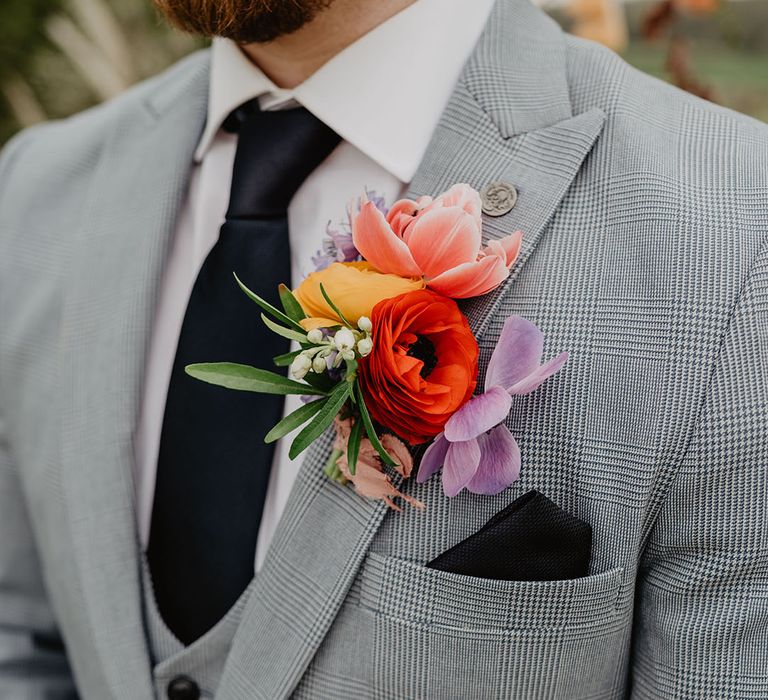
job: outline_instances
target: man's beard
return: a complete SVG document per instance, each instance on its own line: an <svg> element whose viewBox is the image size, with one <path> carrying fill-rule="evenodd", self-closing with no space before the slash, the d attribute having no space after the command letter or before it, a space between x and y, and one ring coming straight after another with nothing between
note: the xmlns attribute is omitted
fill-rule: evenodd
<svg viewBox="0 0 768 700"><path fill-rule="evenodd" d="M239 43L262 43L271 41L282 35L293 33L312 20L317 14L331 5L334 0L154 0L158 7L176 27L191 33L206 36L219 36L231 39Z"/></svg>

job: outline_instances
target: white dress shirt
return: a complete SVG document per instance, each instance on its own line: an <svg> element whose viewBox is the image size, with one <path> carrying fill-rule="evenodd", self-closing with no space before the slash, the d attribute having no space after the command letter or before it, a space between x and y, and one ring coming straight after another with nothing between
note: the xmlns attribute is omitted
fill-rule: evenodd
<svg viewBox="0 0 768 700"><path fill-rule="evenodd" d="M344 140L304 183L289 204L288 217L294 288L313 269L312 258L321 247L328 223L344 221L346 204L366 189L386 198L388 204L400 197L415 173L462 69L481 33L495 0L418 0L335 56L302 84L291 90L277 88L231 41L218 39L213 44L207 125L198 147L187 199L181 211L164 272L149 350L141 408L135 436L135 472L140 539L146 549L149 537L159 446L167 391L180 330L191 291L201 265L217 240L227 207L237 138L222 131L221 125L232 109L257 96L263 109L279 109L299 103L338 133ZM289 495L302 459L289 460L288 450L293 434L277 443L255 557L255 571L261 565ZM299 397L286 397L286 414L300 405Z"/></svg>

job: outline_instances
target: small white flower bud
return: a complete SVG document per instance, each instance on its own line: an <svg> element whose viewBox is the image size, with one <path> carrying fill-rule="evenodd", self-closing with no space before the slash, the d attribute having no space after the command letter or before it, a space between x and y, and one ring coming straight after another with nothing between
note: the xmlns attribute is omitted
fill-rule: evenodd
<svg viewBox="0 0 768 700"><path fill-rule="evenodd" d="M356 341L353 332L347 328L342 328L337 331L334 337L334 342L337 349L341 352L353 349Z"/></svg>
<svg viewBox="0 0 768 700"><path fill-rule="evenodd" d="M321 355L316 355L312 362L312 367L315 373L323 373L327 368L327 366L325 358L320 356Z"/></svg>
<svg viewBox="0 0 768 700"><path fill-rule="evenodd" d="M305 369L309 369L312 363L310 358L307 354L303 353L295 358L294 363L300 368Z"/></svg>
<svg viewBox="0 0 768 700"><path fill-rule="evenodd" d="M312 366L312 360L302 353L295 358L291 364L290 371L294 378L298 380L302 379L308 372Z"/></svg>
<svg viewBox="0 0 768 700"><path fill-rule="evenodd" d="M361 316L358 320L357 324L359 329L364 332L370 333L372 329L372 323L370 319L365 316Z"/></svg>
<svg viewBox="0 0 768 700"><path fill-rule="evenodd" d="M373 341L369 338L362 338L357 344L357 349L361 357L365 357L371 353L373 346Z"/></svg>
<svg viewBox="0 0 768 700"><path fill-rule="evenodd" d="M320 344L324 338L322 330L317 328L310 330L307 334L307 339L309 343L316 344Z"/></svg>

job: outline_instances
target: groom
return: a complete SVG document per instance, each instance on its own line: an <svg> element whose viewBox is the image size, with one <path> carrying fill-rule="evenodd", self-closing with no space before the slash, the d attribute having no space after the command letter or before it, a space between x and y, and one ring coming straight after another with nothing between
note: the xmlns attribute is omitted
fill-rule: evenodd
<svg viewBox="0 0 768 700"><path fill-rule="evenodd" d="M764 698L768 696L768 133L766 126L658 83L599 46L568 36L526 0L156 0L174 25L215 38L212 46L103 106L72 119L27 130L7 146L0 160L0 697L104 700L300 698ZM535 322L547 335L546 357L567 348L571 357L564 370L533 395L515 398L507 424L522 446L521 479L497 496L444 496L438 479L402 487L427 507L394 512L323 477L330 441L321 437L303 460L292 461L282 440L273 451L262 443L264 430L292 405L197 384L182 373L187 362L226 359L265 363L278 351L260 330L254 307L232 286L233 269L272 297L280 280L302 281L329 230L342 227L346 203L365 189L390 203L401 196L435 195L460 181L483 192L486 235L524 231L522 252L505 287L464 307L481 347L481 377L506 317L517 313ZM489 560L521 575L469 576L425 566L534 489L555 503L550 507L592 528L588 575L530 575L523 557L550 522L533 521L525 538L498 540Z"/></svg>

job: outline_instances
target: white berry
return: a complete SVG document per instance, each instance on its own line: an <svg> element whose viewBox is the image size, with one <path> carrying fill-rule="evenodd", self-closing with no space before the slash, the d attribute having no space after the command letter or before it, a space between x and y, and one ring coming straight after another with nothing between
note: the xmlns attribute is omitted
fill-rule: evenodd
<svg viewBox="0 0 768 700"><path fill-rule="evenodd" d="M370 354L373 348L373 341L369 338L362 338L357 344L357 349L361 357L365 357Z"/></svg>
<svg viewBox="0 0 768 700"><path fill-rule="evenodd" d="M316 344L320 344L324 338L322 330L317 328L310 330L307 334L307 339L309 343Z"/></svg>
<svg viewBox="0 0 768 700"><path fill-rule="evenodd" d="M351 330L347 328L342 328L337 331L334 337L334 343L337 349L341 352L353 349L355 345L355 337Z"/></svg>
<svg viewBox="0 0 768 700"><path fill-rule="evenodd" d="M312 360L302 353L295 358L292 363L290 369L291 374L297 379L302 379L308 373L312 366Z"/></svg>

